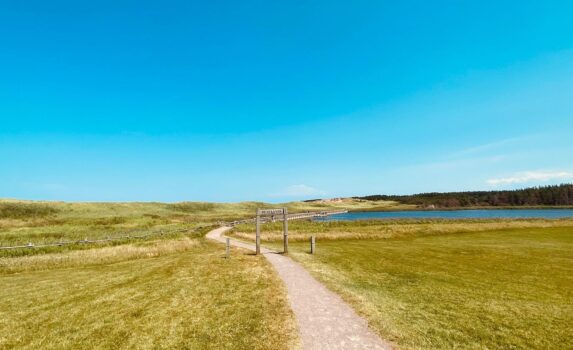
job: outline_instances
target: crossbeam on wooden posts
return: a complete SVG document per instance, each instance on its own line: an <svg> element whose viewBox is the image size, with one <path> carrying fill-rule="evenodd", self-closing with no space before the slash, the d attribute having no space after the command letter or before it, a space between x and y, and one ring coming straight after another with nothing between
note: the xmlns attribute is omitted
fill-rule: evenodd
<svg viewBox="0 0 573 350"><path fill-rule="evenodd" d="M283 214L286 209L287 208L282 208L280 209L258 209L258 215L276 215Z"/></svg>
<svg viewBox="0 0 573 350"><path fill-rule="evenodd" d="M256 220L255 218L256 228L256 238L255 236L256 243L256 255L260 254L260 234L261 218L267 216L271 216L273 222L276 215L282 215L283 225L283 240L284 244L283 247L284 253L288 253L288 212L286 207L281 209L257 209Z"/></svg>

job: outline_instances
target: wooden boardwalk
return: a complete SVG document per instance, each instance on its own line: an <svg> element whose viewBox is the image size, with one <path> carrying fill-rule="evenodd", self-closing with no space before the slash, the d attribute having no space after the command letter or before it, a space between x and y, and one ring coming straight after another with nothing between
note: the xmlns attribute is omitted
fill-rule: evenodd
<svg viewBox="0 0 573 350"><path fill-rule="evenodd" d="M307 212L287 214L287 220L289 221L293 220L308 219L319 217L325 217L338 214L343 214L349 212L346 210L338 210L334 211L321 211ZM252 218L250 219L238 220L230 222L221 222L220 224L223 226L234 226L239 224L248 223L254 223L256 220L256 218ZM282 221L282 214L277 214L277 215L266 217L261 217L261 222L264 223Z"/></svg>

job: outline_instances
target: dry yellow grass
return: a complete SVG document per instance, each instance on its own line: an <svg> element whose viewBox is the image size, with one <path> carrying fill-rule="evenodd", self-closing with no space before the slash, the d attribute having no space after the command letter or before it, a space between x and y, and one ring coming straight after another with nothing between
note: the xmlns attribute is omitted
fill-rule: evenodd
<svg viewBox="0 0 573 350"><path fill-rule="evenodd" d="M569 227L546 227L544 223L541 228L517 228L469 233L420 235L377 240L318 240L316 255L308 254L308 243L291 243L289 255L301 263L320 280L337 292L368 320L371 327L403 349L571 349L571 331L573 325L573 230Z"/></svg>
<svg viewBox="0 0 573 350"><path fill-rule="evenodd" d="M384 239L425 235L436 235L456 233L479 232L510 229L530 228L573 227L573 219L551 220L540 219L506 220L498 219L496 220L390 220L346 222L335 222L293 221L289 223L289 241L296 242L307 241L311 235L315 235L319 241L332 240L347 240ZM261 238L263 242L277 242L283 240L282 222L262 224ZM236 238L253 242L255 235L255 224L242 224L237 226L230 235Z"/></svg>
<svg viewBox="0 0 573 350"><path fill-rule="evenodd" d="M298 345L295 321L288 304L284 288L264 258L249 255L235 248L231 260L223 259L223 246L200 239L172 242L157 242L147 247L143 246L116 247L69 253L71 262L59 263L64 256L56 254L53 260L48 256L17 258L35 268L47 263L49 270L0 274L0 349L237 349L297 349ZM14 268L27 268L17 264Z"/></svg>
<svg viewBox="0 0 573 350"><path fill-rule="evenodd" d="M186 202L169 204L165 203L79 203L0 200L0 246L16 246L25 245L30 242L36 245L51 244L61 241L74 241L88 239L92 240L129 234L138 235L163 232L172 234L186 229L190 234L194 228L222 221L253 217L257 208L276 208L286 206L290 212L337 209L357 209L364 210L382 207L386 208L398 206L396 203L387 201L375 202L347 199L339 202L294 202L279 204L271 204L259 202L223 203ZM84 249L81 245L57 248L6 250L0 250L0 256L12 256L51 253L65 250Z"/></svg>
<svg viewBox="0 0 573 350"><path fill-rule="evenodd" d="M137 244L126 244L117 246L100 248L96 247L86 250L80 250L63 253L24 256L16 257L0 258L0 274L39 270L44 270L56 268L107 264L136 259L156 257L170 253L186 251L199 244L198 240L185 237L181 239L154 241Z"/></svg>

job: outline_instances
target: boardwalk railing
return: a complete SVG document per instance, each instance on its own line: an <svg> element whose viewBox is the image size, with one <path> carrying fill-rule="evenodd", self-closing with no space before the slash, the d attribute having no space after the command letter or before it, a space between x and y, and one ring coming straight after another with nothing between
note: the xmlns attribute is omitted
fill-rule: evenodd
<svg viewBox="0 0 573 350"><path fill-rule="evenodd" d="M343 214L349 212L346 210L337 210L335 211L324 211L308 212L287 214L287 220L290 221L291 220L306 219L318 217L326 217L332 215L339 214ZM250 219L238 220L230 222L220 222L220 225L227 226L235 226L239 224L248 223L254 223L256 220L256 218L252 218ZM277 214L272 216L266 217L261 217L261 222L264 223L282 221L282 215Z"/></svg>
<svg viewBox="0 0 573 350"><path fill-rule="evenodd" d="M31 248L36 248L53 247L77 244L89 244L102 243L114 241L134 239L141 239L153 236L160 236L188 231L196 231L213 225L207 225L205 226L199 226L192 229L183 228L183 229L165 232L161 231L152 233L136 235L132 234L122 235L97 239L90 239L86 238L82 240L63 241L35 244L30 242L13 246L0 246L0 250L5 250ZM318 217L324 217L337 214L347 213L347 210L338 210L334 211L324 211L308 212L287 214L287 221L293 220L306 219ZM228 222L219 222L220 225L225 226L235 226L244 223L255 223L256 218L249 219ZM282 221L283 215L279 214L261 218L261 223L266 223L271 222Z"/></svg>

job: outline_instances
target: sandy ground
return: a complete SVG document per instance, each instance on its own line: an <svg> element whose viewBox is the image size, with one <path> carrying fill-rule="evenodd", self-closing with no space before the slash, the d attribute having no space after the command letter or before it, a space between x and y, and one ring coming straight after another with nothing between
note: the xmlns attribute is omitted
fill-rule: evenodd
<svg viewBox="0 0 573 350"><path fill-rule="evenodd" d="M342 349L392 349L391 344L381 339L369 329L366 320L358 316L351 307L347 304L337 295L329 290L315 279L300 265L289 258L269 249L261 248L262 253L274 267L287 287L289 302L297 320L303 350L327 349L331 350ZM230 227L221 227L208 233L207 238L224 243L226 238L222 236ZM231 245L254 251L256 246L231 239Z"/></svg>

